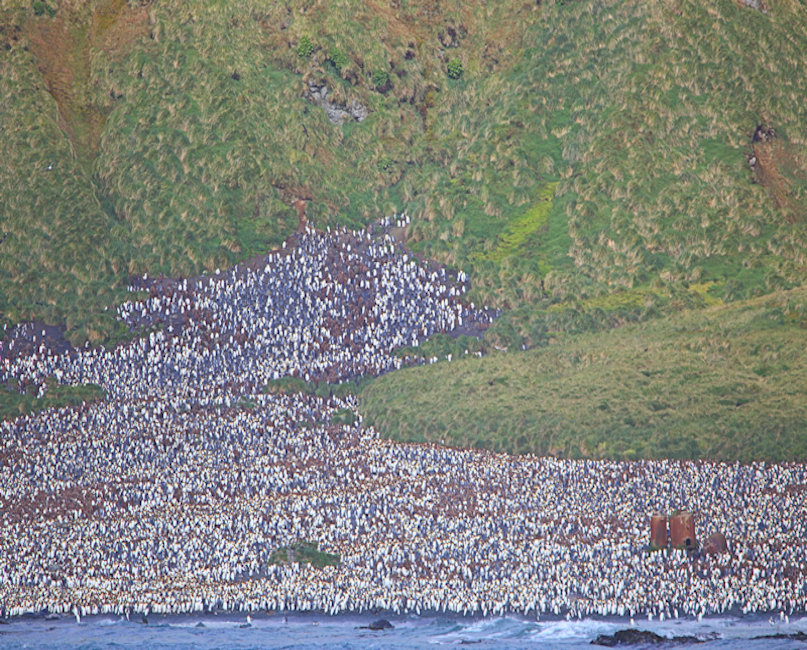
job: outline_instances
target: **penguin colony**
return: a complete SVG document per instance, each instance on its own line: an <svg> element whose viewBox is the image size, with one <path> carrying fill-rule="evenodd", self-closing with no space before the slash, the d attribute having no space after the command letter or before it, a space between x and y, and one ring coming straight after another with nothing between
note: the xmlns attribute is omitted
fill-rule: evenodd
<svg viewBox="0 0 807 650"><path fill-rule="evenodd" d="M50 410L0 423L0 616L47 612L72 615L199 612L203 611L448 612L467 614L701 616L724 611L802 613L807 605L807 498L804 464L733 464L669 461L618 462L561 460L390 442L361 421L339 425L336 412L357 407L354 398L261 394L265 382L292 374L308 380L340 381L399 367L393 350L473 321L489 324L492 313L461 303L465 277L453 283L442 269L428 270L385 239L343 230L326 233L305 229L295 247L269 255L266 264L154 287L149 297L120 306L119 315L132 326L161 324L163 329L110 351L86 349L68 354L53 354L45 348L0 361L0 380L12 377L46 390L45 376L66 383L99 383L108 397L91 405ZM696 511L700 539L720 529L734 545L730 554L693 558L682 551L645 553L649 513L683 507ZM319 569L300 563L273 564L273 551L301 541L318 541L321 550L340 555L340 564Z"/></svg>

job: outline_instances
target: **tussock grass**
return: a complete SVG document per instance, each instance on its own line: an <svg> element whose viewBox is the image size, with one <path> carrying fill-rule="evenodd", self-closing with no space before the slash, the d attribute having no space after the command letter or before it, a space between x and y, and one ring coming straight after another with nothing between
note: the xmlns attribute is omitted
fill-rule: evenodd
<svg viewBox="0 0 807 650"><path fill-rule="evenodd" d="M12 419L19 416L49 408L57 408L65 406L76 406L82 403L89 403L103 398L105 394L102 388L94 384L71 386L59 384L54 377L47 380L49 388L42 398L36 397L36 387L31 386L29 391L19 392L17 384L0 385L0 420Z"/></svg>
<svg viewBox="0 0 807 650"><path fill-rule="evenodd" d="M432 441L504 451L595 458L703 458L727 460L764 459L786 461L807 459L807 363L807 290L801 289L752 300L681 313L674 317L593 333L561 336L552 346L523 352L508 352L406 369L381 377L362 391L360 410L382 433L398 440Z"/></svg>
<svg viewBox="0 0 807 650"><path fill-rule="evenodd" d="M128 273L190 275L244 260L279 244L297 225L294 201L304 199L308 220L319 227L337 223L358 227L382 214L405 209L413 220L406 234L414 250L472 273L473 301L510 310L488 335L499 346L539 345L558 332L593 330L713 302L739 300L804 284L807 246L807 155L804 59L807 48L807 15L797 3L778 3L767 15L732 1L650 3L627 0L560 2L439 3L411 0L393 10L386 3L349 1L292 3L165 0L147 5L117 0L60 2L56 14L38 16L24 0L0 3L0 124L2 131L0 179L0 318L9 323L34 318L67 325L72 340L101 342L121 335L104 309L119 300ZM370 110L367 120L336 126L308 97L308 84L327 84L336 103L359 102ZM776 132L773 143L751 142L759 124ZM455 59L463 65L461 78L449 79L446 63ZM53 51L40 47L44 35L52 35ZM760 163L754 172L747 159L756 150Z"/></svg>

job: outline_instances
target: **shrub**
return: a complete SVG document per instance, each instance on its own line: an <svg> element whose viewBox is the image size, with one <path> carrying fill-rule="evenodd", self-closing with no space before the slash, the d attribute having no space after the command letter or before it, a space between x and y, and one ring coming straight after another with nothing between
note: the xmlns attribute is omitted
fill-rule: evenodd
<svg viewBox="0 0 807 650"><path fill-rule="evenodd" d="M354 412L349 409L338 409L332 416L331 420L333 424L353 425L356 422L357 418Z"/></svg>
<svg viewBox="0 0 807 650"><path fill-rule="evenodd" d="M447 71L449 78L454 79L458 79L462 77L464 70L461 61L455 57L448 62Z"/></svg>
<svg viewBox="0 0 807 650"><path fill-rule="evenodd" d="M341 73L344 67L346 67L349 61L347 55L342 51L335 47L329 51L328 59L337 71L337 72Z"/></svg>
<svg viewBox="0 0 807 650"><path fill-rule="evenodd" d="M309 58L313 53L315 49L315 45L307 35L304 35L300 40L297 49L297 54L302 58Z"/></svg>
<svg viewBox="0 0 807 650"><path fill-rule="evenodd" d="M373 85L377 88L381 88L386 86L389 81L389 76L387 72L382 70L377 70L373 72L372 81Z"/></svg>

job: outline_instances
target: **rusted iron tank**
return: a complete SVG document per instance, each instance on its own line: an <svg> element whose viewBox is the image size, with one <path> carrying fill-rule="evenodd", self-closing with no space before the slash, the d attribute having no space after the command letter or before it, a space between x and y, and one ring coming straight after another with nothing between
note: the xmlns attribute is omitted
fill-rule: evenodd
<svg viewBox="0 0 807 650"><path fill-rule="evenodd" d="M649 544L651 550L662 549L666 548L668 544L668 516L658 513L653 513L650 519L650 540Z"/></svg>
<svg viewBox="0 0 807 650"><path fill-rule="evenodd" d="M674 514L670 518L670 537L671 545L675 548L693 550L697 549L697 543L693 513L686 511L682 511Z"/></svg>

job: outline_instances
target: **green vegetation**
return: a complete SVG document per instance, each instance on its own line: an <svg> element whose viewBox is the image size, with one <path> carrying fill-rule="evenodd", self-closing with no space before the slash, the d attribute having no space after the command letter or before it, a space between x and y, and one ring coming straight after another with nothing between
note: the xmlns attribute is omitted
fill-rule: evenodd
<svg viewBox="0 0 807 650"><path fill-rule="evenodd" d="M385 71L380 69L375 71L372 76L372 82L374 86L378 89L385 87L390 81L389 74Z"/></svg>
<svg viewBox="0 0 807 650"><path fill-rule="evenodd" d="M303 35L300 40L297 49L297 54L302 58L306 59L310 57L315 50L315 46L311 40L307 35Z"/></svg>
<svg viewBox="0 0 807 650"><path fill-rule="evenodd" d="M480 339L463 335L453 338L444 334L436 334L431 337L416 347L406 346L395 351L395 355L404 358L408 357L422 359L434 358L443 359L450 355L454 358L458 358L463 355L487 351Z"/></svg>
<svg viewBox="0 0 807 650"><path fill-rule="evenodd" d="M328 54L328 60L338 73L341 74L343 70L348 66L349 60L346 54L342 50L337 47L333 47Z"/></svg>
<svg viewBox="0 0 807 650"><path fill-rule="evenodd" d="M92 384L69 386L59 384L53 377L47 379L48 389L42 398L36 398L37 388L31 384L25 392L19 392L19 386L15 379L8 384L0 385L0 421L8 419L49 408L54 408L79 405L83 402L88 403L103 398L105 393L99 386Z"/></svg>
<svg viewBox="0 0 807 650"><path fill-rule="evenodd" d="M483 259L499 262L518 253L524 246L528 238L547 226L549 217L552 210L552 199L557 183L549 183L539 192L537 202L521 217L514 219L509 225L506 232L500 235L496 248L482 255ZM546 273L552 267L545 261L543 266Z"/></svg>
<svg viewBox="0 0 807 650"><path fill-rule="evenodd" d="M280 548L273 552L270 558L270 564L283 564L292 562L296 562L301 564L307 563L318 569L322 569L326 566L335 566L339 564L341 560L338 554L331 554L318 550L318 544L313 542L300 542L289 546Z"/></svg>
<svg viewBox="0 0 807 650"><path fill-rule="evenodd" d="M53 17L56 12L56 7L49 3L42 0L33 0L32 7L36 16L41 16L46 13L47 13L49 17Z"/></svg>
<svg viewBox="0 0 807 650"><path fill-rule="evenodd" d="M807 362L807 289L700 310L597 333L566 335L549 347L517 353L505 353L401 370L378 379L360 395L361 410L368 421L397 440L443 442L447 444L569 457L612 458L705 458L725 460L807 460Z"/></svg>
<svg viewBox="0 0 807 650"><path fill-rule="evenodd" d="M108 307L122 301L129 274L192 275L245 260L279 244L297 228L296 200L303 199L310 224L360 227L385 214L405 210L413 219L403 235L413 251L470 273L473 285L470 301L506 310L479 346L487 350L547 347L524 355L461 360L462 368L495 363L518 374L521 360L574 346L577 335L616 346L623 334L644 331L664 338L680 311L714 308L768 295L775 301L805 283L807 256L807 102L807 13L798 1L773 2L765 14L731 0L650 3L637 0L438 3L410 0L394 8L375 0L316 3L103 0L64 2L0 1L0 298L0 321L7 324L36 319L65 326L71 342L110 343L126 335ZM591 444L513 442L510 448L618 455L664 453L655 442L601 450ZM368 118L336 127L308 96L311 85L329 88L328 100L344 106L356 101L369 109ZM400 373L427 388L443 364ZM797 370L762 364L753 375L770 382ZM786 403L774 419L800 415L797 404ZM436 342L433 356L464 356L464 348L440 353ZM696 418L681 401L679 418ZM404 430L387 414L382 419L395 431ZM670 454L699 453L673 445ZM703 441L700 454L719 453Z"/></svg>
<svg viewBox="0 0 807 650"><path fill-rule="evenodd" d="M269 394L288 394L301 393L325 398L332 397L344 398L353 395L358 395L362 389L373 381L373 377L363 377L354 381L348 381L336 384L324 382L317 383L313 382L308 382L298 377L287 376L276 380L272 380L264 386L263 392Z"/></svg>
<svg viewBox="0 0 807 650"><path fill-rule="evenodd" d="M449 78L454 79L458 79L462 77L464 71L463 66L461 62L458 58L453 58L448 62L447 69L447 73Z"/></svg>
<svg viewBox="0 0 807 650"><path fill-rule="evenodd" d="M0 7L0 89L3 167L0 171L0 315L9 322L36 318L66 326L71 340L100 342L121 335L105 307L119 302L129 273L187 275L226 266L277 245L296 228L295 199L305 199L310 223L360 226L382 214L405 209L414 219L405 236L416 251L472 273L475 302L508 309L511 314L490 336L500 346L530 344L549 310L587 312L578 303L644 287L668 302L687 285L711 283L710 298L731 301L802 285L807 244L807 147L801 135L805 121L807 18L798 3L778 3L765 14L729 0L654 4L624 0L532 3L509 2L434 6L425 0L406 2L395 10L378 2L278 3L267 0L139 3L120 0L62 3L52 18L26 0L4 0ZM371 109L368 119L335 127L307 97L308 83L327 84L334 103L357 101ZM620 321L601 307L593 322ZM758 125L773 136L753 142ZM758 162L753 170L746 160L753 152Z"/></svg>
<svg viewBox="0 0 807 650"><path fill-rule="evenodd" d="M349 409L338 409L333 415L331 419L332 423L337 424L347 425L351 425L355 423L357 419L357 417L353 411Z"/></svg>

